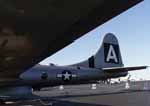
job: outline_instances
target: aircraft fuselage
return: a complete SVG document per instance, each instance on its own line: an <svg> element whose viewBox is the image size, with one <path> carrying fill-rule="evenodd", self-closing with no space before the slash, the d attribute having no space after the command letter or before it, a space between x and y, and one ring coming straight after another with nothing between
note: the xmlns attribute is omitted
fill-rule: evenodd
<svg viewBox="0 0 150 106"><path fill-rule="evenodd" d="M102 69L90 68L79 67L57 66L44 66L38 65L20 75L20 77L23 81L25 83L28 85L34 86L39 85L37 86L41 85L41 87L46 86L55 86L60 85L73 84L77 84L90 83L98 80L102 80L110 78L120 77L128 75L127 74L127 72L121 73L117 73L113 74L107 73L101 70Z"/></svg>

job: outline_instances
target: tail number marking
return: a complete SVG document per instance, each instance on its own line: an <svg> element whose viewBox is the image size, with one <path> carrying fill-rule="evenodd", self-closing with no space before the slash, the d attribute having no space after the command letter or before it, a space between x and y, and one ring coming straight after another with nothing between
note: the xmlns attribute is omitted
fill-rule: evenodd
<svg viewBox="0 0 150 106"><path fill-rule="evenodd" d="M104 48L105 58L105 62L110 63L117 63L115 64L119 63L119 49L118 45L110 44L104 44Z"/></svg>

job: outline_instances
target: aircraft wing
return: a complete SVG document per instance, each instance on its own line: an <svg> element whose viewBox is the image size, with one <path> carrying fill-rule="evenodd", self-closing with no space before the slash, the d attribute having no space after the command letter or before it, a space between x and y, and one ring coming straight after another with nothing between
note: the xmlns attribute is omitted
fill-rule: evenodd
<svg viewBox="0 0 150 106"><path fill-rule="evenodd" d="M125 72L138 70L145 69L149 66L137 66L135 67L121 67L107 68L103 68L102 70L107 73L114 73Z"/></svg>
<svg viewBox="0 0 150 106"><path fill-rule="evenodd" d="M20 73L38 63L47 57L55 53L83 35L98 26L101 25L110 19L118 15L131 7L144 0L0 0L0 59L0 80L5 79L16 78Z"/></svg>

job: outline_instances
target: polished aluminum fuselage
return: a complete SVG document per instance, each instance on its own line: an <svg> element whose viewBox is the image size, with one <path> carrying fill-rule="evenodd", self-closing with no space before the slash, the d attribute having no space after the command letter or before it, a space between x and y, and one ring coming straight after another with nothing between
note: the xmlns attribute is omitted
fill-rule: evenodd
<svg viewBox="0 0 150 106"><path fill-rule="evenodd" d="M115 73L107 73L105 72L101 69L91 68L77 67L59 66L46 66L38 65L21 74L20 77L24 83L28 84L32 86L42 86L40 87L47 86L56 86L62 84L60 85L72 84L76 84L89 83L96 82L98 80L103 80L111 78L126 76L127 74L127 72ZM45 75L45 79L44 77L43 75Z"/></svg>

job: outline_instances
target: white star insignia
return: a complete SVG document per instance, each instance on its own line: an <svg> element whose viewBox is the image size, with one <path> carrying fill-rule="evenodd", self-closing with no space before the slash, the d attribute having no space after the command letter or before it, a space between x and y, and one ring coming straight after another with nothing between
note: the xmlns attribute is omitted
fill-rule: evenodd
<svg viewBox="0 0 150 106"><path fill-rule="evenodd" d="M78 77L74 74L70 74L67 72L63 73L65 74L57 74L57 77L60 78L64 77L63 81L64 80L70 80L70 77Z"/></svg>

